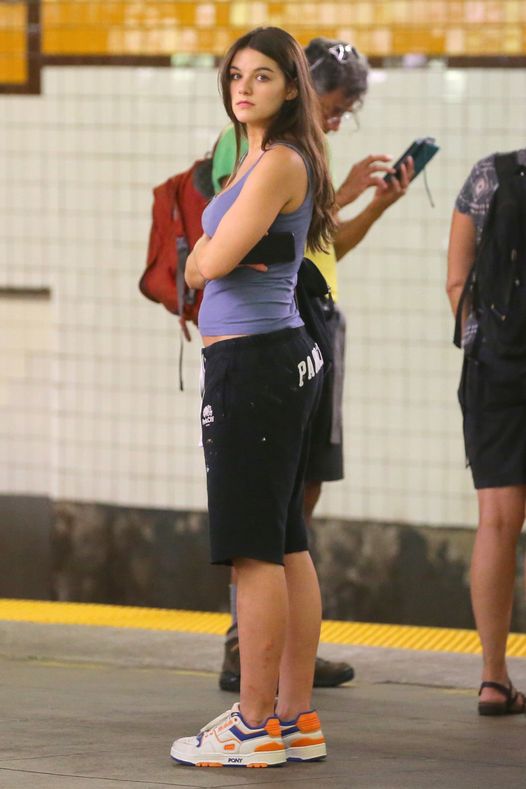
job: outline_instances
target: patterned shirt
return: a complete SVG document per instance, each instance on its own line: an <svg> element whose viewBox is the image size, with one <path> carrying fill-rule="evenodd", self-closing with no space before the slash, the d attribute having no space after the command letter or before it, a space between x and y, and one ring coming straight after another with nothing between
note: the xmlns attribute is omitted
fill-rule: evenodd
<svg viewBox="0 0 526 789"><path fill-rule="evenodd" d="M498 186L498 182L495 164L495 153L477 162L472 169L456 200L455 207L458 211L471 217L475 225L477 247L480 242L484 225L494 193ZM517 153L520 164L526 165L526 149L520 149Z"/></svg>
<svg viewBox="0 0 526 789"><path fill-rule="evenodd" d="M493 196L498 186L498 181L495 164L495 153L476 162L456 199L455 208L460 212L470 216L474 223L476 231L476 240L477 248L480 243L484 226ZM466 304L468 314L463 323L462 334L462 347L468 354L472 353L473 345L477 334L478 320L468 296ZM524 373L524 362L520 360L505 360L496 358L486 346L483 340L478 352L478 358L505 372L519 368ZM526 165L526 149L517 150L518 163Z"/></svg>

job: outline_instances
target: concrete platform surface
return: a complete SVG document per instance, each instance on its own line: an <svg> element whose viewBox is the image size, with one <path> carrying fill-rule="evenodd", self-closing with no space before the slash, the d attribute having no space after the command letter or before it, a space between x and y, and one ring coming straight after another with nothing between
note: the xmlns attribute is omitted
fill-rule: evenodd
<svg viewBox="0 0 526 789"><path fill-rule="evenodd" d="M162 633L157 666L151 639L149 665L133 665L134 659L126 661L122 643L113 658L95 661L94 649L75 659L59 655L57 625L53 633L54 656L38 656L38 640L46 626L17 625L0 623L0 710L0 788L5 789L155 789L162 787L260 787L271 785L284 789L301 786L340 789L485 789L526 787L526 715L487 720L476 715L475 685L478 679L479 657L370 648L320 648L321 654L352 658L358 679L343 688L315 691L315 703L321 715L330 753L326 762L264 770L200 769L178 766L170 762L169 749L173 738L195 733L203 724L230 706L236 698L217 689L217 675L201 669L221 652L221 638ZM162 666L164 636L180 646L165 662L187 664L192 654L196 670ZM81 642L91 634L96 646L101 637L89 628L63 628L63 644L79 629ZM513 660L513 678L526 688L526 660ZM134 642L132 630L126 634L129 657L140 654L144 632ZM105 637L115 641L115 636L108 627Z"/></svg>

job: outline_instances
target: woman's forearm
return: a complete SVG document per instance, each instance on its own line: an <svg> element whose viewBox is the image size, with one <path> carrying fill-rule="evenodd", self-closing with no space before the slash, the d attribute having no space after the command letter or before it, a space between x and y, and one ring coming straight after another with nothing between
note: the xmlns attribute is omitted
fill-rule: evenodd
<svg viewBox="0 0 526 789"><path fill-rule="evenodd" d="M187 258L185 269L185 281L188 287L194 289L203 289L206 283L205 279L199 270L197 263L197 256L193 251Z"/></svg>

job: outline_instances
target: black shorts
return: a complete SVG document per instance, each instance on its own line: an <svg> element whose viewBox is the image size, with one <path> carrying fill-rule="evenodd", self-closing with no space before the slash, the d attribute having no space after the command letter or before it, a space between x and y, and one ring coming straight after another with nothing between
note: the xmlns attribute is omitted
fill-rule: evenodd
<svg viewBox="0 0 526 789"><path fill-rule="evenodd" d="M465 357L458 395L463 414L464 438L467 462L471 466L475 489L522 485L526 484L526 374L510 376L470 357Z"/></svg>
<svg viewBox="0 0 526 789"><path fill-rule="evenodd" d="M333 362L330 371L324 378L320 401L312 422L310 449L305 476L306 480L312 482L335 481L344 478L342 411L346 320L336 306L327 323L331 338L333 353Z"/></svg>
<svg viewBox="0 0 526 789"><path fill-rule="evenodd" d="M308 445L310 420L319 396L323 374L321 355L305 329L301 327L217 342L203 350L205 369L203 399L201 409L202 437L206 466L211 552L211 561L215 564L231 564L234 558L251 558L283 565L285 554L307 550L308 544L303 512L303 484Z"/></svg>

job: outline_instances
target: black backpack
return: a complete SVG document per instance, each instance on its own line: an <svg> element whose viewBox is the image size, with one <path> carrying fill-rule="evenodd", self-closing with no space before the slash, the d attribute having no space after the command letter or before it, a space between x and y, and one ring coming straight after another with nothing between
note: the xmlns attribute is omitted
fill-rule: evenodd
<svg viewBox="0 0 526 789"><path fill-rule="evenodd" d="M526 166L519 164L516 153L495 155L495 164L499 185L493 196L485 223L474 263L466 281L457 310L454 343L461 348L461 317L466 297L470 296L476 313L479 326L476 344L483 339L489 350L499 357L511 358L526 357Z"/></svg>
<svg viewBox="0 0 526 789"><path fill-rule="evenodd" d="M295 295L299 313L312 340L317 343L324 361L324 376L332 369L333 353L331 337L327 326L327 322L334 309L334 303L330 294L330 289L324 277L313 261L308 258L304 257L299 269Z"/></svg>

